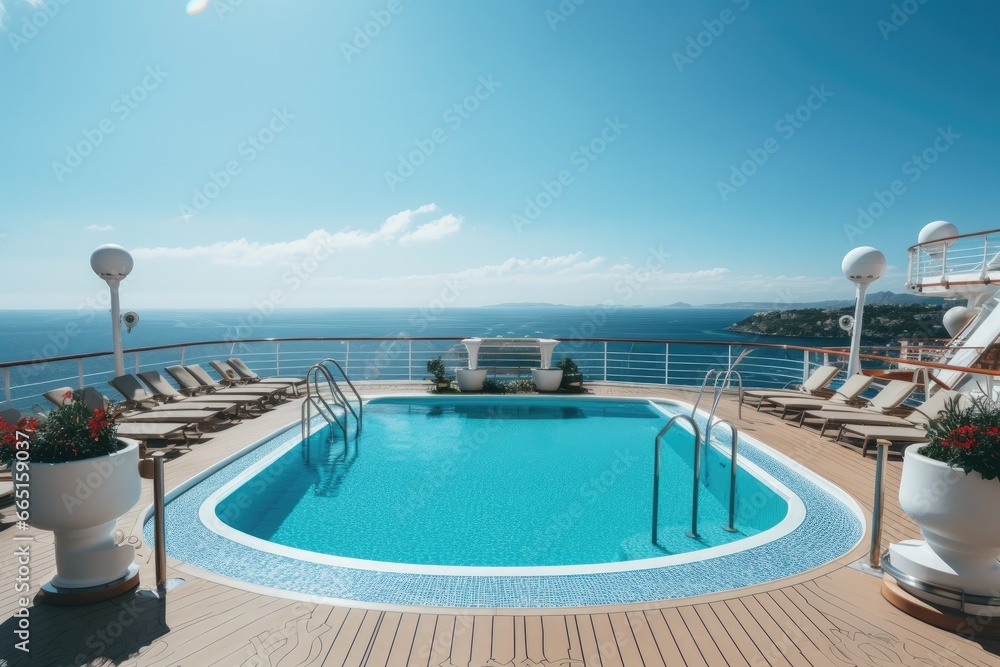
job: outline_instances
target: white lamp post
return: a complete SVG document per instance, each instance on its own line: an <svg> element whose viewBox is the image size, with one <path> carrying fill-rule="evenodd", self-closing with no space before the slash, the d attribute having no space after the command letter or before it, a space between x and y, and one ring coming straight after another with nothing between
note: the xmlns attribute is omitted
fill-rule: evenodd
<svg viewBox="0 0 1000 667"><path fill-rule="evenodd" d="M111 295L111 312L115 375L119 376L124 374L124 365L121 334L119 295L119 285L122 280L129 275L133 267L133 258L125 248L115 244L106 244L98 247L92 254L90 261L92 269L101 278L106 281L109 286Z"/></svg>
<svg viewBox="0 0 1000 667"><path fill-rule="evenodd" d="M867 287L881 277L886 267L886 259L882 252L870 246L862 246L849 251L845 256L842 262L842 270L847 278L856 284L856 303L852 339L847 371L849 377L861 371L860 356L860 347L864 301Z"/></svg>

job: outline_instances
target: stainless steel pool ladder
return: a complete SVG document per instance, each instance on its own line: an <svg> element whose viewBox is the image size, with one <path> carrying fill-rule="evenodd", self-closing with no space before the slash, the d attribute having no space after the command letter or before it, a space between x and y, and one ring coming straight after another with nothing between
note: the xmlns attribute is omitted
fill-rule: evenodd
<svg viewBox="0 0 1000 667"><path fill-rule="evenodd" d="M337 426L341 429L346 447L348 436L348 412L356 419L356 437L360 434L363 424L363 402L359 393L336 360L328 358L313 365L306 374L306 396L301 408L301 425L303 442L308 442L310 436L313 411L322 416L329 426ZM356 410L332 374L329 366L334 367L343 377L358 403ZM334 406L343 411L339 417ZM324 385L327 390L327 397L323 393Z"/></svg>
<svg viewBox="0 0 1000 667"><path fill-rule="evenodd" d="M698 517L702 439L700 427L693 418L685 414L673 416L655 438L654 471L651 540L653 544L657 544L658 527L660 452L662 438L678 420L688 422L694 435L692 507L691 530L685 534L692 538L698 538ZM734 525L736 500L737 459L738 431L734 425L724 420L717 420L706 429L705 444L710 440L712 430L719 425L729 426L732 435L728 524L723 528L729 532L737 532Z"/></svg>

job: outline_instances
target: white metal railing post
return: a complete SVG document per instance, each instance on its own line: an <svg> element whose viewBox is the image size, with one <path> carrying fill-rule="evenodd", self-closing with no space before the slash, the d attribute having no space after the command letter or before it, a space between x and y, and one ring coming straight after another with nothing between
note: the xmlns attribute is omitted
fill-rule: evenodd
<svg viewBox="0 0 1000 667"><path fill-rule="evenodd" d="M669 369L669 343L665 344L664 359L664 384L669 386L669 374L668 376Z"/></svg>
<svg viewBox="0 0 1000 667"><path fill-rule="evenodd" d="M412 381L412 339L408 339L408 353L407 376L408 380Z"/></svg>
<svg viewBox="0 0 1000 667"><path fill-rule="evenodd" d="M608 372L608 345L607 341L603 341L603 380L607 382Z"/></svg>
<svg viewBox="0 0 1000 667"><path fill-rule="evenodd" d="M280 376L281 372L280 361L280 342L276 342L275 347L275 355L276 371L276 375Z"/></svg>
<svg viewBox="0 0 1000 667"><path fill-rule="evenodd" d="M181 353L179 365L183 366L184 364L186 352L186 346L182 346L181 349Z"/></svg>
<svg viewBox="0 0 1000 667"><path fill-rule="evenodd" d="M11 394L11 387L10 370L8 366L3 369L4 380L5 398L5 403L11 403L12 399Z"/></svg>
<svg viewBox="0 0 1000 667"><path fill-rule="evenodd" d="M83 358L77 358L78 374L78 388L82 390L84 389L84 381Z"/></svg>
<svg viewBox="0 0 1000 667"><path fill-rule="evenodd" d="M948 248L947 244L942 243L941 264L941 282L946 284L947 280L946 276L947 274L947 268Z"/></svg>
<svg viewBox="0 0 1000 667"><path fill-rule="evenodd" d="M345 357L344 370L344 374L346 378L349 373L350 346L350 340L345 341L346 345Z"/></svg>
<svg viewBox="0 0 1000 667"><path fill-rule="evenodd" d="M988 235L984 235L983 240L983 251L981 267L982 267L981 272L980 279L985 281L987 274L987 264L988 242Z"/></svg>
<svg viewBox="0 0 1000 667"><path fill-rule="evenodd" d="M804 383L808 380L809 372L809 359L807 350L803 350L803 355L802 378L802 383Z"/></svg>
<svg viewBox="0 0 1000 667"><path fill-rule="evenodd" d="M135 363L135 373L137 376L140 371L140 355L139 351L134 353Z"/></svg>

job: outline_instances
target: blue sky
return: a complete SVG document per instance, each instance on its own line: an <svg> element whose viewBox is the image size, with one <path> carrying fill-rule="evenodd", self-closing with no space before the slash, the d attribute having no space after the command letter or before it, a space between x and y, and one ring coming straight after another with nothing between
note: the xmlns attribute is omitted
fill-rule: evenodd
<svg viewBox="0 0 1000 667"><path fill-rule="evenodd" d="M135 270L122 286L125 307L249 307L268 299L283 307L422 306L439 298L458 307L513 301L632 305L821 299L853 295L840 270L841 258L855 245L874 245L886 254L891 270L873 289L903 290L906 250L926 222L946 218L966 233L995 227L1000 132L997 128L1000 7L992 3L927 1L763 2L759 0L621 3L581 0L488 3L392 0L347 3L210 0L200 13L180 2L132 3L1 0L0 66L3 78L0 238L7 276L1 308L71 308L107 289L89 270L89 252L102 243L117 242L134 252Z"/></svg>

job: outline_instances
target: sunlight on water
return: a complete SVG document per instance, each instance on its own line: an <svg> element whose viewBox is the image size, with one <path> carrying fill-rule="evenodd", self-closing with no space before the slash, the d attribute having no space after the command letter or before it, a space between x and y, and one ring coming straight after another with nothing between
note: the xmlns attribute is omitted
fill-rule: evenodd
<svg viewBox="0 0 1000 667"><path fill-rule="evenodd" d="M186 13L189 15L194 15L199 13L206 9L210 1L211 0L189 0L186 5Z"/></svg>

